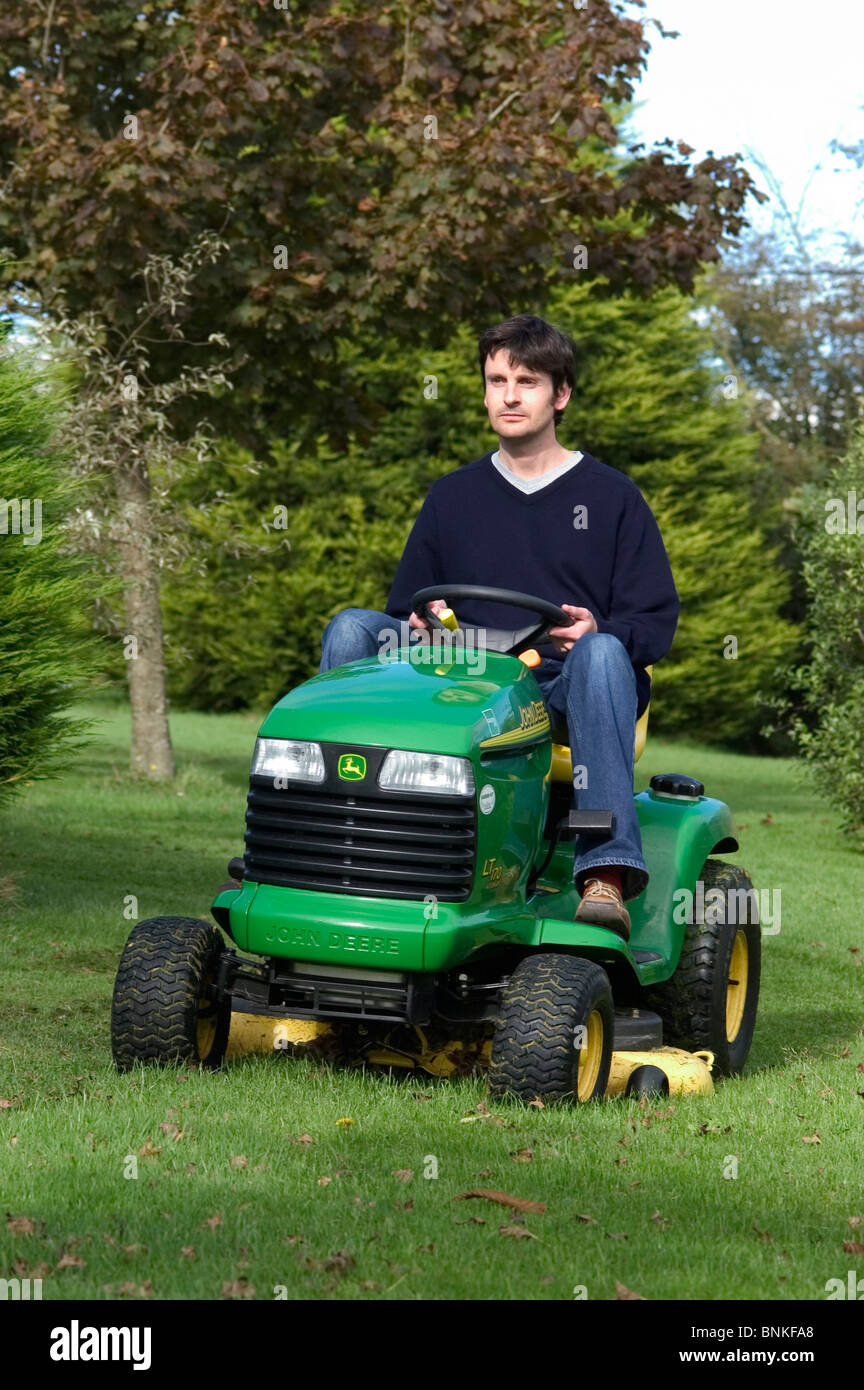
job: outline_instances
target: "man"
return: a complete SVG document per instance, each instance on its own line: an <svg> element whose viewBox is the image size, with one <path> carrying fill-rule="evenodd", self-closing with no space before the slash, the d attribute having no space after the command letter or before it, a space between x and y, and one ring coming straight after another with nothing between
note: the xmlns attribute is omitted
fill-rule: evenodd
<svg viewBox="0 0 864 1390"><path fill-rule="evenodd" d="M437 480L430 488L405 547L387 603L387 613L348 608L334 618L323 633L321 670L377 653L381 627L408 616L411 627L429 627L410 607L414 592L437 583L474 583L531 593L561 606L573 622L552 630L534 672L555 728L567 728L574 767L585 769L574 792L578 809L610 809L614 815L614 837L598 847L576 838L574 879L582 897L575 920L610 927L629 938L631 920L623 902L641 894L648 881L633 793L635 721L648 704L650 680L645 668L666 655L675 633L680 603L655 517L633 481L586 452L564 449L555 436L576 380L573 341L537 316L521 314L490 329L479 340L479 359L490 425L498 437L498 450ZM459 626L525 627L525 611L473 601L459 604Z"/></svg>

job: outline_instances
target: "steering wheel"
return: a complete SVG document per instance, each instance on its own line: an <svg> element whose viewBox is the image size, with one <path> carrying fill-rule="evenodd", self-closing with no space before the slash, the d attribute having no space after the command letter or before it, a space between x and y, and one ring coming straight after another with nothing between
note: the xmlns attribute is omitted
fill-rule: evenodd
<svg viewBox="0 0 864 1390"><path fill-rule="evenodd" d="M541 622L514 630L485 628L486 648L506 654L515 655L546 638L551 627L568 627L572 625L572 618L558 606L542 598L507 589L468 584L445 584L428 586L416 592L412 599L413 610L435 629L450 631L428 607L433 599L445 599L450 606L462 599L471 599L504 604L528 610L540 616Z"/></svg>

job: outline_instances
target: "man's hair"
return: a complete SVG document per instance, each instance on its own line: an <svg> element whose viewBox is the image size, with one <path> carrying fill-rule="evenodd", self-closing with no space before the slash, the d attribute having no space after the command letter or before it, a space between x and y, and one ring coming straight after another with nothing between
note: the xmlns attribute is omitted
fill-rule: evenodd
<svg viewBox="0 0 864 1390"><path fill-rule="evenodd" d="M511 362L549 375L552 379L555 395L567 383L573 390L575 383L575 346L571 338L539 317L531 314L519 314L485 331L481 336L478 343L480 371L485 385L485 366L487 357L501 350L507 351ZM554 411L554 424L559 425L564 413L563 409Z"/></svg>

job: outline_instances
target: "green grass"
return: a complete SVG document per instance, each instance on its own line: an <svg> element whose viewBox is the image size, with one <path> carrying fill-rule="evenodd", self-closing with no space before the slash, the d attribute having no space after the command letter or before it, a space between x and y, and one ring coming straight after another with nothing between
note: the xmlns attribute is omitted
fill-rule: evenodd
<svg viewBox="0 0 864 1390"><path fill-rule="evenodd" d="M640 788L656 770L690 771L733 807L742 845L739 856L758 886L782 890L782 930L763 941L763 991L755 1041L745 1077L719 1085L714 1095L651 1105L619 1099L579 1109L540 1110L490 1102L483 1077L441 1082L424 1075L354 1071L281 1055L246 1057L215 1073L146 1070L120 1077L109 1062L109 1012L114 970L133 919L164 913L205 916L231 856L241 851L246 780L256 718L177 713L171 721L180 774L172 789L140 788L127 778L128 714L121 708L97 705L98 735L61 780L31 785L0 817L3 839L0 875L0 1098L0 1178L4 1218L0 1223L0 1277L42 1275L44 1298L151 1297L213 1299L240 1296L338 1299L570 1299L581 1284L590 1299L614 1299L617 1281L649 1299L823 1299L827 1279L864 1272L864 1256L844 1251L843 1241L864 1241L864 1191L864 1036L862 1026L861 858L838 836L838 818L796 779L791 764L651 740L638 769ZM485 1200L451 1200L475 1187L497 1188L547 1205L521 1222ZM149 1139L157 1154L137 1158L137 1180L123 1173ZM531 1236L500 1234L515 1223ZM734 1155L738 1178L725 1178Z"/></svg>

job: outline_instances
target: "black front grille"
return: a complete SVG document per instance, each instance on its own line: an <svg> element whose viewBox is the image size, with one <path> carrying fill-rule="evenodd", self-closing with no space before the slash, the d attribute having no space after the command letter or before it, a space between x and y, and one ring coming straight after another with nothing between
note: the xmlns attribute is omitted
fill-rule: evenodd
<svg viewBox="0 0 864 1390"><path fill-rule="evenodd" d="M473 798L381 792L365 796L294 784L285 789L276 789L271 778L251 778L246 823L245 878L256 882L349 894L422 900L430 895L443 902L463 901L470 895L475 861L475 815Z"/></svg>

